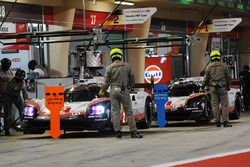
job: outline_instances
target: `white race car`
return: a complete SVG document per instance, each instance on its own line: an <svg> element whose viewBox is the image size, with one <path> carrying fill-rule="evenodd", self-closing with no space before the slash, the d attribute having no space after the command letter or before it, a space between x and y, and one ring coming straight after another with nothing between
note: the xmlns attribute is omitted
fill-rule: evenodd
<svg viewBox="0 0 250 167"><path fill-rule="evenodd" d="M169 86L169 93L168 100L165 105L166 119L169 120L194 120L198 123L203 122L209 122L213 117L211 106L210 96L209 92L205 92L201 93L199 91L203 78L204 77L192 77L188 78L185 78L175 82ZM229 103L228 107L229 115L230 119L239 119L240 113L242 109L242 100L239 88L232 88L228 91Z"/></svg>
<svg viewBox="0 0 250 167"><path fill-rule="evenodd" d="M98 93L100 89L100 85L96 83L91 82L87 82L75 84L71 87L65 90L64 95L65 102L63 107L60 111L60 125L61 129L65 131L86 130L112 130L111 108L111 104L110 99L107 92L107 97L102 98L98 97ZM50 129L50 111L45 105L45 99L34 99L30 100L27 100L24 111L24 133L35 133L39 134L44 133L44 131ZM132 100L133 115L136 121L138 128L148 128L151 126L151 122L153 118L153 112L155 112L155 107L153 99L149 93L143 91L141 92L131 92L130 96ZM125 124L127 123L123 109L121 109L121 123ZM144 85L140 84L136 84L138 88L138 86L147 86L152 87L148 84Z"/></svg>

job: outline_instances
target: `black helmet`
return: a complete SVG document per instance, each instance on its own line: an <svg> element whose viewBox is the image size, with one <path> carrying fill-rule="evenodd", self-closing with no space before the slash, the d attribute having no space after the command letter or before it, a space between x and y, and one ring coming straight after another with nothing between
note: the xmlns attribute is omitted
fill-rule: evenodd
<svg viewBox="0 0 250 167"><path fill-rule="evenodd" d="M21 69L17 69L16 73L15 74L15 78L17 82L18 82L22 81L25 77L26 76L26 72L25 71Z"/></svg>
<svg viewBox="0 0 250 167"><path fill-rule="evenodd" d="M7 58L3 58L1 61L1 66L3 71L8 71L10 69L11 65L11 60Z"/></svg>
<svg viewBox="0 0 250 167"><path fill-rule="evenodd" d="M34 70L36 65L37 65L37 62L35 60L31 60L30 62L29 60L28 67L30 70Z"/></svg>
<svg viewBox="0 0 250 167"><path fill-rule="evenodd" d="M243 70L248 71L249 71L249 66L248 65L244 65L243 68Z"/></svg>

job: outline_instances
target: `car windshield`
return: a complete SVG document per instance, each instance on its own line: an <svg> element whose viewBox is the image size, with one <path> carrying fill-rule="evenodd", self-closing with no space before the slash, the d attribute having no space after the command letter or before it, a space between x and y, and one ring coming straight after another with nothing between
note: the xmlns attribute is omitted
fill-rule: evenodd
<svg viewBox="0 0 250 167"><path fill-rule="evenodd" d="M100 89L100 87L94 85L90 86L81 85L77 86L73 86L73 87L66 90L64 94L65 94L65 101L70 102L86 101L90 101L98 97L98 93Z"/></svg>
<svg viewBox="0 0 250 167"><path fill-rule="evenodd" d="M181 85L183 84L179 85L177 85L173 86L171 90L170 91L169 96L179 97L182 96L188 96L194 93L200 92L199 91L199 86L195 84L189 84L183 85L185 84Z"/></svg>
<svg viewBox="0 0 250 167"><path fill-rule="evenodd" d="M70 92L69 93L65 93L65 101L70 102L86 101L90 101L93 100L93 99L98 97L98 93L92 92L76 92L78 93L72 92L74 93Z"/></svg>

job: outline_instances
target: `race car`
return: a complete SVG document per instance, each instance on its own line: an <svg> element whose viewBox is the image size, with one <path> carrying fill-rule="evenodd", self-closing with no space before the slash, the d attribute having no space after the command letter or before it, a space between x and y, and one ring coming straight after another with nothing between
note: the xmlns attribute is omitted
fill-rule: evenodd
<svg viewBox="0 0 250 167"><path fill-rule="evenodd" d="M60 126L61 130L68 131L93 130L103 131L108 130L113 130L111 115L111 103L108 92L106 95L107 97L98 98L98 93L100 89L100 84L88 81L88 82L81 83L77 83L66 89L65 88L64 97L65 102L63 107L60 111ZM24 134L41 134L50 129L50 111L45 105L45 99L33 99L31 100L26 100L25 108L23 113L24 117ZM144 91L134 91L130 94L132 102L133 114L138 128L148 128L151 126L151 122L153 118L153 113L155 109L155 105L153 99L150 94ZM121 106L121 123L126 125L127 121L123 110ZM135 88L139 86L152 87L148 84L136 84Z"/></svg>
<svg viewBox="0 0 250 167"><path fill-rule="evenodd" d="M202 77L192 77L188 78L184 78L169 85L169 93L168 100L165 105L166 120L173 120L177 121L186 120L195 120L197 123L208 122L213 118L213 112L212 112L210 96L209 92L199 92L202 82L204 78ZM229 103L228 107L229 115L230 119L239 119L240 113L242 109L242 100L239 88L232 88L228 91Z"/></svg>

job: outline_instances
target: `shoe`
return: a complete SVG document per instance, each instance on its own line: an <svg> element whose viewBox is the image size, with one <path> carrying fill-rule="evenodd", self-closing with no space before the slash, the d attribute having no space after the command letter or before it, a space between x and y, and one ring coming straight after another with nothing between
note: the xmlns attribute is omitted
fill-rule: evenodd
<svg viewBox="0 0 250 167"><path fill-rule="evenodd" d="M216 122L216 127L221 127L221 122Z"/></svg>
<svg viewBox="0 0 250 167"><path fill-rule="evenodd" d="M232 125L228 122L226 121L223 123L224 127L232 127Z"/></svg>
<svg viewBox="0 0 250 167"><path fill-rule="evenodd" d="M116 137L120 139L122 138L122 134L121 131L117 131L116 133Z"/></svg>
<svg viewBox="0 0 250 167"><path fill-rule="evenodd" d="M6 136L10 136L10 134L9 129L5 129L5 134Z"/></svg>
<svg viewBox="0 0 250 167"><path fill-rule="evenodd" d="M142 138L144 137L137 132L137 131L131 133L131 138Z"/></svg>

